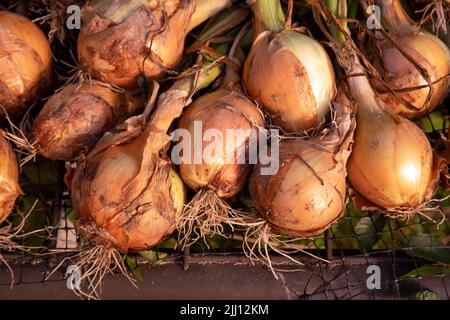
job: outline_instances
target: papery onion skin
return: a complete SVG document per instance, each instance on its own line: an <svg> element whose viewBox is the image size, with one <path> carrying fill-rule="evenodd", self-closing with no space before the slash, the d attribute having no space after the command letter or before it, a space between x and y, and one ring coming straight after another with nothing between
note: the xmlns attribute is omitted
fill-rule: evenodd
<svg viewBox="0 0 450 320"><path fill-rule="evenodd" d="M202 124L202 132L212 129L218 130L225 139L223 149L214 155L212 163L206 163L204 158L201 164L194 164L191 158L191 163L180 163L180 174L188 186L195 190L207 189L214 190L217 195L222 198L228 198L240 191L246 182L252 166L247 163L239 164L237 159L248 150L248 142L252 130L264 126L264 119L255 105L239 91L231 91L222 87L214 92L204 95L191 104L183 114L179 122L178 128L187 130L194 138L194 122L199 120ZM226 130L244 130L245 134L239 137L241 143L245 143L245 147L241 144L234 149L227 148ZM232 152L236 155L227 160L227 154ZM211 142L203 142L202 151ZM192 143L191 155L194 155L195 147ZM258 130L253 131L257 134Z"/></svg>
<svg viewBox="0 0 450 320"><path fill-rule="evenodd" d="M16 199L22 194L19 184L19 170L16 156L14 153L12 148L4 136L4 132L0 129L0 224L7 218L14 208Z"/></svg>
<svg viewBox="0 0 450 320"><path fill-rule="evenodd" d="M176 219L181 213L185 200L184 186L181 179L168 161L155 159L150 166L141 167L141 162L145 158L143 145L144 141L138 138L132 143L115 146L110 144L106 149L102 150L101 144L109 139L106 135L88 157L88 161L76 170L72 184L72 195L74 210L78 215L79 225L94 229L86 235L97 243L110 245L124 252L144 250L156 245L167 235L173 232ZM164 142L164 135L159 139Z"/></svg>
<svg viewBox="0 0 450 320"><path fill-rule="evenodd" d="M32 22L26 18L17 14L5 11L0 11L0 116L5 116L5 111L11 116L17 116L24 112L26 103L32 102L48 89L51 84L52 78L51 62L52 58L50 46L47 39L41 30Z"/></svg>
<svg viewBox="0 0 450 320"><path fill-rule="evenodd" d="M244 65L243 76L243 83L249 95L258 101L261 105L272 117L275 123L288 132L300 132L316 127L322 122L329 111L331 102L335 95L335 76L331 62L324 48L315 40L307 36L292 30L284 30L279 33L264 32L258 35Z"/></svg>
<svg viewBox="0 0 450 320"><path fill-rule="evenodd" d="M89 84L69 85L51 97L46 103L36 119L34 125L33 138L37 145L37 149L40 154L50 159L70 161L75 160L81 153L89 151L98 140L104 132L121 122L143 108L143 101L137 97L133 97L125 92L117 92L101 85Z"/></svg>
<svg viewBox="0 0 450 320"><path fill-rule="evenodd" d="M450 49L439 38L422 29L418 30L401 6L399 0L378 0L377 4L381 6L382 10L383 23L391 34L395 42L395 46L389 40L379 41L381 59L374 57L375 65L390 88L397 91L397 95L413 105L417 110L409 108L391 93L384 93L382 97L391 112L410 118L417 118L429 113L443 102L450 89L450 80L447 76L450 72ZM400 89L420 87L428 85L425 79L411 62L395 47L397 46L401 48L423 68L428 72L431 82L434 82L431 98L427 104L427 97L430 91L428 87L401 92ZM373 83L378 87L377 83Z"/></svg>
<svg viewBox="0 0 450 320"><path fill-rule="evenodd" d="M137 86L137 77L143 73L149 80L159 78L169 70L177 66L181 59L186 35L197 24L231 4L231 0L207 1L178 0L170 1L150 1L145 5L134 6L123 0L110 0L102 2L94 1L89 2L83 7L82 14L83 25L78 40L78 56L82 65L94 78L107 83L111 83L124 88L132 88ZM209 11L201 10L205 4L210 7ZM125 9L118 10L118 6L124 6Z"/></svg>

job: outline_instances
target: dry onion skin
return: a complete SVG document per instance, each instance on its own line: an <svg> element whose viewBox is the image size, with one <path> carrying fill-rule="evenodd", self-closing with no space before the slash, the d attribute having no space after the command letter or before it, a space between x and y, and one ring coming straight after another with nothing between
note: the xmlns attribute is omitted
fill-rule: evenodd
<svg viewBox="0 0 450 320"><path fill-rule="evenodd" d="M279 0L256 0L252 5L254 16L254 30L269 29L260 33L256 32L256 37L243 69L243 81L245 88L249 95L258 101L261 105L271 116L275 125L279 126L287 132L300 132L314 128L324 121L335 94L335 77L333 67L329 57L325 50L319 42L308 36L297 31L284 28L283 23L284 17Z"/></svg>
<svg viewBox="0 0 450 320"><path fill-rule="evenodd" d="M236 71L229 66L226 71L226 76L217 90L200 97L188 107L179 120L178 129L183 129L192 137L196 137L195 131L196 123L201 125L203 134L213 131L223 137L221 144L218 148L214 146L211 151L212 140L206 141L203 136L199 146L198 141L191 141L189 147L191 156L187 163L180 162L180 173L184 181L189 187L198 192L186 207L178 227L183 238L184 245L192 244L199 239L205 239L206 234L223 234L222 224L236 213L224 200L237 194L245 185L251 172L252 165L245 158L248 152L251 135L259 132L259 128L264 127L264 118L257 106L244 95L240 83L240 78ZM198 164L194 161L197 151L205 157ZM237 133L241 129L239 136L228 136L227 132ZM239 163L239 159L245 159L245 161Z"/></svg>
<svg viewBox="0 0 450 320"><path fill-rule="evenodd" d="M391 89L397 90L396 95L404 99L415 108L409 107L392 93L383 93L382 97L390 111L411 118L417 118L427 114L443 102L449 91L450 87L450 49L439 38L424 30L417 27L405 12L399 0L377 0L377 5L381 6L382 24L392 37L395 45L390 40L386 39L378 42L381 58L375 56L374 61L383 79ZM428 73L433 89L429 98L430 89L425 78L414 64L406 58L398 48L399 47L408 55L422 68Z"/></svg>
<svg viewBox="0 0 450 320"><path fill-rule="evenodd" d="M165 74L167 70L175 68L181 59L184 48L183 44L187 33L192 29L221 10L231 5L232 0L175 0L169 1L147 0L94 0L87 3L82 10L82 19L83 23L78 42L78 55L81 65L96 79L106 83L111 83L124 88L137 87L137 77L143 73L149 80L159 78Z"/></svg>
<svg viewBox="0 0 450 320"><path fill-rule="evenodd" d="M315 236L327 229L343 215L346 201L346 164L351 151L355 123L352 105L342 92L340 102L334 102L336 119L330 127L320 134L311 138L288 138L280 142L280 167L276 175L261 175L260 165L255 167L250 183L249 190L258 210L259 215L279 234L303 238L307 238Z"/></svg>
<svg viewBox="0 0 450 320"><path fill-rule="evenodd" d="M6 11L0 11L0 116L5 116L5 111L8 115L15 116L19 115L25 111L27 103L32 102L48 89L51 83L52 76L51 59L52 59L51 50L47 39L41 30L32 22L26 18L20 15Z"/></svg>
<svg viewBox="0 0 450 320"><path fill-rule="evenodd" d="M143 109L143 100L138 97L132 96L125 91L119 92L99 84L84 84L80 85L69 85L51 97L46 103L36 119L33 130L33 139L36 144L37 152L49 159L71 161L90 150L106 131Z"/></svg>
<svg viewBox="0 0 450 320"><path fill-rule="evenodd" d="M19 183L19 170L16 156L11 146L5 138L5 133L0 129L0 223L2 223L9 215L13 210L16 200L22 193Z"/></svg>

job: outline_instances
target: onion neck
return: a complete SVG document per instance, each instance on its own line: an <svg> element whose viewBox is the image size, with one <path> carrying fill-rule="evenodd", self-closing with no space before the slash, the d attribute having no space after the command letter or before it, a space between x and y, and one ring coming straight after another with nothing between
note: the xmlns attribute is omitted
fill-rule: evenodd
<svg viewBox="0 0 450 320"><path fill-rule="evenodd" d="M173 84L171 88L160 96L157 107L149 122L144 132L147 134L154 131L167 132L174 120L180 116L183 109L187 106L192 95L193 95L202 89L207 87L218 78L221 72L221 67L217 64L214 65L208 64L202 66L198 73L179 80ZM171 91L173 92L177 100L172 99Z"/></svg>
<svg viewBox="0 0 450 320"><path fill-rule="evenodd" d="M357 103L357 116L368 116L372 117L376 114L386 114L381 108L377 100L377 95L372 87L366 74L365 68L361 64L359 58L355 56L355 60L351 68L350 73L352 75L357 75L348 77L347 81L352 95Z"/></svg>
<svg viewBox="0 0 450 320"><path fill-rule="evenodd" d="M282 30L284 28L285 16L281 4L279 0L255 0L252 5L252 9L254 17L254 37L255 37L262 32L268 30L275 32Z"/></svg>
<svg viewBox="0 0 450 320"><path fill-rule="evenodd" d="M193 29L208 19L214 16L219 12L224 9L232 5L234 0L195 0L195 9L188 26L188 31Z"/></svg>
<svg viewBox="0 0 450 320"><path fill-rule="evenodd" d="M412 28L416 28L414 22L408 15L402 6L400 0L376 0L376 4L381 8L381 18L383 26L387 29L396 33L401 33L407 30L411 30Z"/></svg>

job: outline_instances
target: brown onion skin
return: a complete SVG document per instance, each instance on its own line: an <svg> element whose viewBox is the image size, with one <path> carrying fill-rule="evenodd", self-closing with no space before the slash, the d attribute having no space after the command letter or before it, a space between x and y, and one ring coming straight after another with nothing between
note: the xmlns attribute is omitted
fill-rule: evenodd
<svg viewBox="0 0 450 320"><path fill-rule="evenodd" d="M101 85L89 84L69 85L51 97L44 106L34 123L33 138L37 145L37 149L40 154L50 159L70 161L74 160L83 153L89 151L106 131L125 120L143 107L143 101L132 97L125 92L119 93Z"/></svg>
<svg viewBox="0 0 450 320"><path fill-rule="evenodd" d="M280 168L277 174L270 176L260 174L260 166L255 166L250 182L249 189L252 198L255 202L259 213L270 225L284 235L311 237L323 232L341 216L344 210L346 190L346 177L345 164L336 163L335 158L332 153L309 146L302 141L296 140L285 140L280 143ZM316 170L316 174L322 179L323 183L310 171L300 158L301 157Z"/></svg>
<svg viewBox="0 0 450 320"><path fill-rule="evenodd" d="M410 118L419 118L429 113L442 103L449 91L450 85L450 81L442 78L450 72L450 51L446 50L433 39L434 36L422 32L418 34L408 35L402 35L394 38L397 44L423 68L427 71L430 76L432 82L436 82L433 86L433 93L427 105L426 102L429 92L428 87L405 92L398 92L397 95L413 105L418 110L409 108L402 102L397 99L392 93L385 93L381 96L391 112ZM414 65L403 56L401 52L390 43L386 42L381 45L382 58L375 60L375 65L388 86L394 90L418 87L427 85L426 81ZM373 84L382 91L384 91L375 80ZM425 58L425 50L429 52L429 58Z"/></svg>
<svg viewBox="0 0 450 320"><path fill-rule="evenodd" d="M17 14L5 11L0 11L0 107L0 116L5 116L5 111L11 116L16 116L22 114L26 108L25 104L32 102L41 95L47 91L51 84L52 78L52 56L50 46L47 39L41 30L32 22L28 19Z"/></svg>
<svg viewBox="0 0 450 320"><path fill-rule="evenodd" d="M19 184L19 170L16 156L13 151L12 147L4 137L4 132L0 129L0 224L9 216L9 214L13 211L16 199L22 194Z"/></svg>
<svg viewBox="0 0 450 320"><path fill-rule="evenodd" d="M112 83L124 88L132 88L137 86L137 77L143 73L149 79L155 79L164 75L165 70L174 68L180 61L184 47L183 45L190 19L195 8L194 1L160 1L156 8L146 8L141 6L122 22L117 24L107 18L100 15L89 2L83 7L82 14L83 26L78 39L78 56L81 63L94 78L107 83ZM167 16L169 20L166 26L164 22ZM146 48L151 43L151 49Z"/></svg>
<svg viewBox="0 0 450 320"><path fill-rule="evenodd" d="M255 105L244 95L240 91L221 88L214 92L201 97L191 104L183 114L179 121L178 128L188 130L194 137L194 121L202 121L203 132L210 129L215 129L220 131L225 138L227 129L231 130L236 129L248 130L264 125L264 120L261 114ZM224 198L228 198L239 192L247 181L248 176L251 171L251 165L247 164L229 163L226 162L225 151L220 154L221 155L214 158L219 163L213 164L190 164L180 163L180 170L181 175L186 184L195 190L206 189L214 190L219 197ZM203 148L210 143L204 141ZM192 146L192 154L194 154L194 146ZM244 137L248 140L250 135Z"/></svg>

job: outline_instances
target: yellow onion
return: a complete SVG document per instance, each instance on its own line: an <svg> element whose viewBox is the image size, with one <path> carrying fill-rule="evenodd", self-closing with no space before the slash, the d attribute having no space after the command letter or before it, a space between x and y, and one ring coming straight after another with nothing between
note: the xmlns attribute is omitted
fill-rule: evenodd
<svg viewBox="0 0 450 320"><path fill-rule="evenodd" d="M83 162L79 164L74 174L72 185L72 198L74 209L78 216L78 225L85 236L94 243L115 248L123 252L143 250L158 244L164 237L172 232L185 202L184 184L174 169L171 162L163 155L170 142L167 131L175 118L179 116L189 100L192 93L210 83L211 79L217 76L218 67L210 69L202 69L198 78L190 76L176 82L171 89L160 95L156 110L147 124L143 126L143 116L130 118L114 131L106 133Z"/></svg>
<svg viewBox="0 0 450 320"><path fill-rule="evenodd" d="M336 117L336 125L332 125L316 137L306 139L300 138L283 139L280 144L279 159L280 167L277 173L273 175L261 175L260 165L255 167L250 183L249 190L258 210L259 215L269 223L271 227L281 234L305 238L314 236L322 232L334 223L343 215L346 201L346 165L350 152L355 124L351 106L343 94L341 100L335 103Z"/></svg>
<svg viewBox="0 0 450 320"><path fill-rule="evenodd" d="M105 132L143 108L143 102L125 92L118 92L99 84L84 84L82 85L69 85L51 97L44 106L34 123L33 138L37 145L37 151L42 155L50 159L72 161L81 154L90 150Z"/></svg>
<svg viewBox="0 0 450 320"><path fill-rule="evenodd" d="M136 87L137 83L137 77L143 73L148 79L153 79L163 76L167 70L175 68L178 64L183 53L185 37L189 31L210 17L231 4L232 0L173 0L169 1L147 0L96 0L88 2L83 8L82 13L83 24L78 41L78 56L82 66L96 79L126 88Z"/></svg>
<svg viewBox="0 0 450 320"><path fill-rule="evenodd" d="M358 125L355 134L355 141L352 153L348 162L348 177L354 189L373 204L365 206L380 207L387 210L408 209L414 209L431 198L438 184L441 167L441 163L434 158L430 143L421 129L409 120L401 116L392 115L385 111L386 105L379 99L370 85L369 80L364 76L347 78L353 96L358 104L357 121ZM355 56L350 74L364 73L364 70Z"/></svg>
<svg viewBox="0 0 450 320"><path fill-rule="evenodd" d="M299 132L316 127L323 121L330 108L331 102L335 94L335 79L333 67L327 53L320 43L312 38L295 30L284 29L282 23L284 19L279 0L256 0L252 7L255 18L255 29L258 30L259 18L270 31L258 33L245 63L243 73L243 83L249 95L258 101L261 105L271 116L275 124L281 127L288 132Z"/></svg>
<svg viewBox="0 0 450 320"><path fill-rule="evenodd" d="M222 88L199 98L187 108L180 119L178 128L187 130L194 138L195 122L201 123L203 132L213 129L221 133L225 139L221 149L215 151L214 155L199 164L194 164L194 157L187 163L181 162L180 167L181 176L188 186L195 190L209 189L214 191L220 198L229 198L241 190L244 185L252 167L248 164L239 164L238 160L249 148L242 145L248 144L252 130L258 126L262 127L264 123L263 117L255 105L237 88ZM241 143L231 143L226 140L228 130L239 130L243 130L243 135L238 137ZM199 149L203 153L211 142L202 141ZM192 156L196 151L196 143L191 143Z"/></svg>
<svg viewBox="0 0 450 320"><path fill-rule="evenodd" d="M378 42L381 58L376 57L373 59L383 79L391 89L396 90L398 96L404 99L415 108L412 108L389 92L384 92L382 97L390 111L411 118L416 118L429 113L443 102L449 91L450 87L450 49L439 38L423 29L418 29L403 9L400 0L377 0L377 4L382 8L382 23L392 37L395 45L388 38ZM430 92L426 78L419 72L418 68L401 53L399 47L427 72L433 85L433 90L427 102L427 98Z"/></svg>
<svg viewBox="0 0 450 320"><path fill-rule="evenodd" d="M16 199L22 192L19 185L19 171L16 156L7 140L5 138L5 133L0 129L0 224L4 221L12 211L14 207Z"/></svg>
<svg viewBox="0 0 450 320"><path fill-rule="evenodd" d="M10 115L18 115L26 109L25 104L34 100L49 87L52 79L51 60L52 59L50 47L47 39L41 30L32 22L26 18L17 14L5 11L0 11L0 116L5 115L5 111Z"/></svg>

